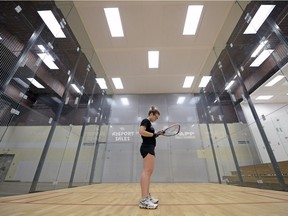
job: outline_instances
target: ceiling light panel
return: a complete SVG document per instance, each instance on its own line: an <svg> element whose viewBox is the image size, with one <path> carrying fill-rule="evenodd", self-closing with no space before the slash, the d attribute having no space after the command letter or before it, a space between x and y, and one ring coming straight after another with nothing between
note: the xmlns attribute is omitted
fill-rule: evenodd
<svg viewBox="0 0 288 216"><path fill-rule="evenodd" d="M183 88L190 88L192 85L194 78L194 76L186 76L183 84Z"/></svg>
<svg viewBox="0 0 288 216"><path fill-rule="evenodd" d="M197 30L200 19L202 13L203 7L203 5L189 5L187 11L184 27L183 31L183 35L195 35Z"/></svg>
<svg viewBox="0 0 288 216"><path fill-rule="evenodd" d="M107 87L106 82L104 78L96 78L96 80L101 89L107 89Z"/></svg>
<svg viewBox="0 0 288 216"><path fill-rule="evenodd" d="M71 84L71 85L76 92L80 94L82 94L82 93L79 88L78 88L76 84Z"/></svg>
<svg viewBox="0 0 288 216"><path fill-rule="evenodd" d="M37 11L40 16L50 30L56 39L57 38L66 38L66 37L64 33L61 28L61 27L51 10L45 10L41 11Z"/></svg>
<svg viewBox="0 0 288 216"><path fill-rule="evenodd" d="M235 81L233 80L229 82L229 84L225 87L225 91L226 90L230 89L232 85L233 85Z"/></svg>
<svg viewBox="0 0 288 216"><path fill-rule="evenodd" d="M263 48L267 43L268 42L266 39L265 41L261 41L259 45L252 54L251 57L254 58L258 55L258 54Z"/></svg>
<svg viewBox="0 0 288 216"><path fill-rule="evenodd" d="M121 19L120 15L119 10L118 8L104 8L104 10L106 18L109 28L110 32L112 37L124 37L124 33L123 31Z"/></svg>
<svg viewBox="0 0 288 216"><path fill-rule="evenodd" d="M112 78L113 83L116 89L124 89L121 79L122 78Z"/></svg>
<svg viewBox="0 0 288 216"><path fill-rule="evenodd" d="M128 98L121 98L122 105L127 106L129 105L129 101Z"/></svg>
<svg viewBox="0 0 288 216"><path fill-rule="evenodd" d="M184 97L178 97L177 104L183 104L186 98Z"/></svg>
<svg viewBox="0 0 288 216"><path fill-rule="evenodd" d="M278 75L264 86L269 87L270 87L274 85L286 76L283 75Z"/></svg>
<svg viewBox="0 0 288 216"><path fill-rule="evenodd" d="M44 53L46 50L44 46L42 45L37 45L40 50Z"/></svg>
<svg viewBox="0 0 288 216"><path fill-rule="evenodd" d="M272 98L274 96L272 95L261 95L263 96L259 96L255 99L258 100L268 100Z"/></svg>
<svg viewBox="0 0 288 216"><path fill-rule="evenodd" d="M42 85L37 81L33 78L27 78L35 87L43 89L44 88L46 88Z"/></svg>
<svg viewBox="0 0 288 216"><path fill-rule="evenodd" d="M275 5L261 5L254 16L250 23L244 32L244 34L256 34L258 30L267 18L272 11L274 9Z"/></svg>
<svg viewBox="0 0 288 216"><path fill-rule="evenodd" d="M159 51L148 51L148 62L149 68L159 68Z"/></svg>
<svg viewBox="0 0 288 216"><path fill-rule="evenodd" d="M262 51L262 53L254 60L250 66L251 67L259 67L270 55L274 50L272 49L269 49Z"/></svg>
<svg viewBox="0 0 288 216"><path fill-rule="evenodd" d="M21 79L19 78L14 77L13 80L14 80L19 84L25 88L28 88L30 86L28 84Z"/></svg>
<svg viewBox="0 0 288 216"><path fill-rule="evenodd" d="M211 76L203 76L199 85L199 87L206 87L209 82L211 78Z"/></svg>
<svg viewBox="0 0 288 216"><path fill-rule="evenodd" d="M53 58L50 54L44 53L39 53L37 54L46 65L51 69L59 69L57 65L54 63L54 59Z"/></svg>

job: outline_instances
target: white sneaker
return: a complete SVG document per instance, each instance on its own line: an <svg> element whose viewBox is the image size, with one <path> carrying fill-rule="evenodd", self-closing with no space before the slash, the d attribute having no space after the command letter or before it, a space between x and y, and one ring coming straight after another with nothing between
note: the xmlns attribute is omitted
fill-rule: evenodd
<svg viewBox="0 0 288 216"><path fill-rule="evenodd" d="M157 199L151 196L150 192L148 195L149 200L153 203L156 204L158 204L159 200L160 199Z"/></svg>
<svg viewBox="0 0 288 216"><path fill-rule="evenodd" d="M139 205L140 208L151 209L155 209L159 206L156 204L152 203L152 201L148 198L150 197L146 197L146 198L140 200Z"/></svg>

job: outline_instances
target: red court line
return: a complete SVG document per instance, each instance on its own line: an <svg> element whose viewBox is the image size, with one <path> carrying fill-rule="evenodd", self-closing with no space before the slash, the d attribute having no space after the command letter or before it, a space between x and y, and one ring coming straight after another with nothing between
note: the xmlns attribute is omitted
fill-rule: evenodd
<svg viewBox="0 0 288 216"><path fill-rule="evenodd" d="M282 201L280 202L250 202L228 203L207 203L195 204L197 203L193 204L158 204L162 206L164 205L165 206L174 206L172 205L179 206L183 206L190 205L201 206L205 205L204 206L208 205L212 206L227 205L258 205L269 204L273 204L288 203L284 201L282 203Z"/></svg>
<svg viewBox="0 0 288 216"><path fill-rule="evenodd" d="M88 205L103 206L135 206L135 204L118 204L96 203L97 204L90 203L92 204L86 203L56 203L38 202L41 201L51 199L62 196L76 194L80 192L65 192L55 191L55 192L39 194L38 196L29 197L22 197L17 199L0 201L0 205L2 203L17 204L33 204L56 205L70 205L75 206L80 205L85 205L90 206ZM287 203L288 199L285 199L271 196L267 195L256 194L256 193L244 191L226 191L225 193L238 193L236 192L244 193L256 196L264 197L277 200L279 201L257 202L253 202L225 203L204 203L196 204L198 203L186 204L159 204L162 206L169 206L196 205L231 205L240 205L263 204ZM104 194L102 193L111 194L128 193L127 191L123 192L82 192L80 193L87 194ZM215 192L209 192L197 191L199 192L154 192L157 193L207 193L211 193L215 194ZM36 198L38 197L39 199L29 201L25 202L18 201L16 200L20 200L32 198ZM93 197L82 201L80 202L85 202L89 200L93 199ZM137 192L128 192L131 193L139 193ZM48 196L54 194L56 196ZM216 192L217 193L223 193L223 192L219 191L221 192Z"/></svg>
<svg viewBox="0 0 288 216"><path fill-rule="evenodd" d="M92 198L87 198L87 199L80 201L82 202L86 202L95 198L96 197L90 197Z"/></svg>
<svg viewBox="0 0 288 216"><path fill-rule="evenodd" d="M52 199L57 197L64 196L69 194L71 193L65 193L67 194L62 194L54 196L42 198L42 199L35 200L29 201L27 202L32 203L37 202L43 200Z"/></svg>
<svg viewBox="0 0 288 216"><path fill-rule="evenodd" d="M287 191L283 191L269 190L262 190L264 191L259 190L259 191L256 192L259 193L267 193L279 195L283 196L288 197L288 192Z"/></svg>
<svg viewBox="0 0 288 216"><path fill-rule="evenodd" d="M85 192L86 191L78 191L72 192L74 191L68 192L55 191L51 192L43 191L44 192L39 192L38 191L39 195L34 195L32 192L31 197L24 195L30 195L28 194L18 195L22 197L21 198L17 196L17 198L9 200L7 201L10 202L14 202L18 200L29 199L39 197L44 197L43 199L46 199L53 198L53 196L47 197L49 195L58 194L60 193L59 197L60 196L70 194L112 194L119 194L136 193L140 193L140 191L132 192L128 191L124 191L116 192L118 191L113 192L113 191L108 192L102 191L97 191L93 192L89 191ZM197 192L193 191L175 192L160 191L158 192L156 191L152 193L158 194L162 193L169 194L169 193L178 194L201 193L214 193L212 194L219 193L223 194L223 191L216 192L198 191ZM229 192L229 191L225 193L244 192L242 191L233 191ZM0 203L3 202L0 198ZM41 200L43 200L42 199L38 199Z"/></svg>
<svg viewBox="0 0 288 216"><path fill-rule="evenodd" d="M250 192L242 192L245 193L252 195L263 197L270 198L274 199L288 202L288 199L286 199L275 197L268 195L254 194L256 193Z"/></svg>
<svg viewBox="0 0 288 216"><path fill-rule="evenodd" d="M17 196L15 199L5 200L5 203L7 201L11 201L11 202L19 200L21 200L33 197L33 198L36 197L42 196L45 194L42 194L38 196L30 196L32 197L28 196L27 198L27 194L22 194L24 195L19 195L21 198ZM0 204L2 202L0 198ZM23 197L21 196L23 196L25 197Z"/></svg>
<svg viewBox="0 0 288 216"><path fill-rule="evenodd" d="M54 193L50 193L48 194L41 194L43 195L29 197L28 195L28 197L24 197L16 199L11 200L7 200L1 201L0 199L0 203L5 203L9 202L14 203L12 202L18 203L18 200L29 199L37 197L43 197L42 199L38 199L30 201L27 201L27 203L36 202L36 201L48 199L57 197L62 196L69 194L69 193L62 194L54 196L44 197L43 196L47 195L51 195L51 194L53 195Z"/></svg>
<svg viewBox="0 0 288 216"><path fill-rule="evenodd" d="M237 193L246 192L244 191L219 191L213 192L215 191L210 192L206 191L182 191L184 192L174 191L170 192L164 191L151 191L156 194L158 194L162 193L166 194L168 193L175 194L180 193L178 194L184 193L182 194L192 193L190 194L199 193L207 193L209 194L214 193L212 194L218 193L222 193L220 194L227 193ZM137 193L141 193L141 191L134 191L136 192L128 191L117 191L113 192L113 191L108 192L104 191L97 191L93 192L89 191L85 192L86 191L76 191L74 192L70 192L68 193L91 194L116 194Z"/></svg>
<svg viewBox="0 0 288 216"><path fill-rule="evenodd" d="M65 206L70 206L68 205L75 206L112 206L110 207L117 206L138 206L138 204L119 204L99 203L51 203L39 202L35 203L27 202L2 202L2 204L6 203L9 204L18 204L16 205L22 204L27 205L25 204L34 205L46 205ZM250 205L277 204L281 204L288 203L285 201L281 201L279 202L253 202L225 203L195 203L179 204L175 204L171 203L163 204L160 203L159 206L208 206L235 205Z"/></svg>

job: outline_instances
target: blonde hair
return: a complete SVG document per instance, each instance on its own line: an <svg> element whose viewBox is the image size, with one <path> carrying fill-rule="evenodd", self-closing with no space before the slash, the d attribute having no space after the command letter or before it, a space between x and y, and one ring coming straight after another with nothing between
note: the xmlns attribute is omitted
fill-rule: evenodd
<svg viewBox="0 0 288 216"><path fill-rule="evenodd" d="M151 106L151 107L148 113L148 117L151 113L154 115L156 114L160 115L160 114L159 110L154 106Z"/></svg>

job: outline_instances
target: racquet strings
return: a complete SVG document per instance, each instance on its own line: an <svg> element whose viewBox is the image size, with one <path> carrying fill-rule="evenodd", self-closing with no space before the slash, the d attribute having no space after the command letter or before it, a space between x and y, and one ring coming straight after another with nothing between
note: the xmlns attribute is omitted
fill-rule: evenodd
<svg viewBox="0 0 288 216"><path fill-rule="evenodd" d="M162 135L167 136L173 136L178 134L180 130L180 125L173 125L169 127L165 130L164 129L164 134Z"/></svg>

